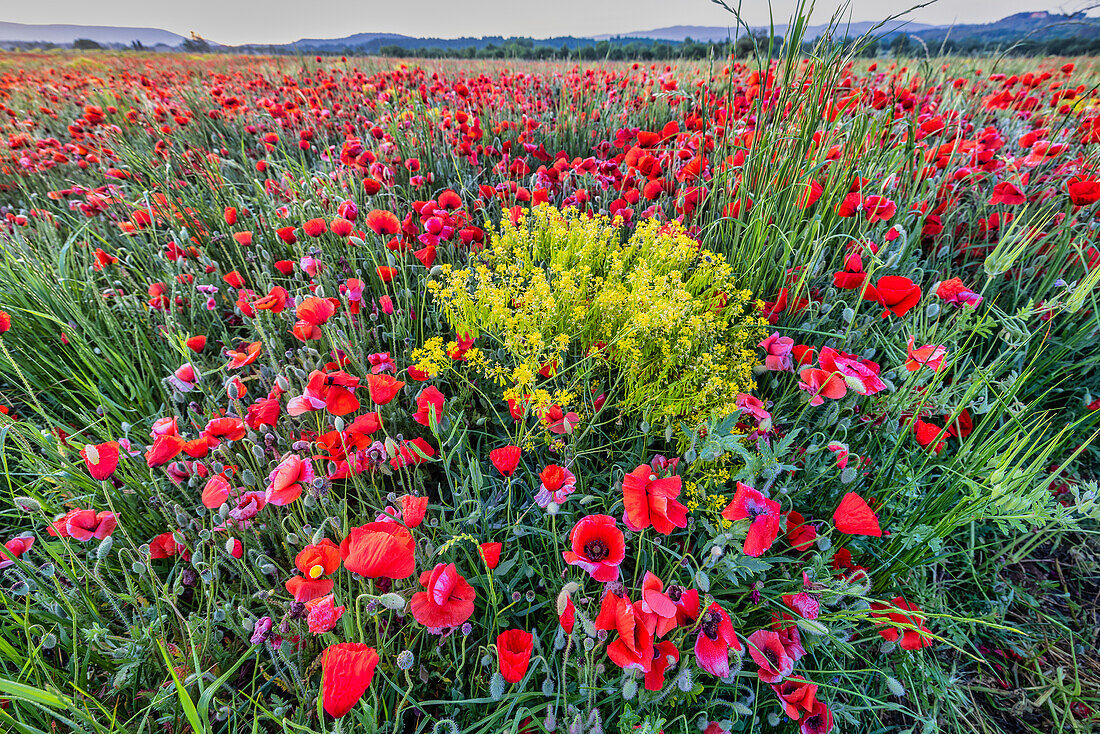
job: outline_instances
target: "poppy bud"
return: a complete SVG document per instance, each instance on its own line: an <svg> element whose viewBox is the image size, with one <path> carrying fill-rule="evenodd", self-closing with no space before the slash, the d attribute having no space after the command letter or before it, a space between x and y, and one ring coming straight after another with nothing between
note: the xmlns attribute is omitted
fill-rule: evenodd
<svg viewBox="0 0 1100 734"><path fill-rule="evenodd" d="M405 599L396 593L387 593L378 598L382 605L388 609L398 611L405 607Z"/></svg>
<svg viewBox="0 0 1100 734"><path fill-rule="evenodd" d="M503 697L506 685L506 681L499 671L493 673L490 683L490 696L495 701L500 701Z"/></svg>
<svg viewBox="0 0 1100 734"><path fill-rule="evenodd" d="M22 496L18 496L14 498L14 504L22 511L26 513L36 513L41 511L41 506L39 502L33 498Z"/></svg>

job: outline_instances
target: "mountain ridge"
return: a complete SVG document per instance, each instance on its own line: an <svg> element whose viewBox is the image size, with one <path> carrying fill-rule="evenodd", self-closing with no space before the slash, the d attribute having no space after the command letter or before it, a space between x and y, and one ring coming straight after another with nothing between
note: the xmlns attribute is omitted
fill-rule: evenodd
<svg viewBox="0 0 1100 734"><path fill-rule="evenodd" d="M302 52L353 49L366 53L376 53L384 46L397 46L408 49L466 47L519 39L539 45L565 45L572 48L588 42L611 41L645 41L679 43L690 39L696 42L721 42L745 34L736 27L677 25L619 34L601 34L590 36L562 36L547 38L489 36L454 38L435 38L383 32L362 32L339 38L304 38L281 44L251 43L232 46L209 43L226 50L278 49ZM859 37L868 32L885 39L904 34L929 42L977 38L1005 43L1027 38L1046 40L1068 37L1100 38L1100 19L1080 13L1054 14L1047 11L1033 11L1013 14L986 24L933 25L898 19L882 22L861 21L841 23L831 27L824 24L807 26L805 40L814 40L831 30L837 36ZM146 46L165 45L176 49L189 40L178 34L158 28L64 24L25 24L0 21L0 43L34 44L39 42L67 45L78 39L88 39L101 44L125 46L137 41ZM789 27L784 23L773 27L778 36L785 36ZM769 27L756 26L749 29L754 33L768 33Z"/></svg>

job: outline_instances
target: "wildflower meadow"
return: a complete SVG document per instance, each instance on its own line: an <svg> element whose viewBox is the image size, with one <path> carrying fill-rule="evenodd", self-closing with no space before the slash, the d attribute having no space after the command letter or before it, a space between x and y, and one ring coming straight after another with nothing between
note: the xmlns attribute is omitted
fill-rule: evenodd
<svg viewBox="0 0 1100 734"><path fill-rule="evenodd" d="M1091 58L863 58L823 42L808 56L797 43L738 59L667 62L471 61L88 52L4 53L0 64L0 729L13 732L341 732L443 734L1086 732L1100 727L1100 603L1097 468L1100 452L1100 63Z"/></svg>

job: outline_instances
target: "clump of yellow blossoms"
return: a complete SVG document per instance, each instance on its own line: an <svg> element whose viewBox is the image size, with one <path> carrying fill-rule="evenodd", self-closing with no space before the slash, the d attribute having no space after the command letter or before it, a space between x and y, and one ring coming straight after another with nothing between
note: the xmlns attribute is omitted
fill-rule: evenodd
<svg viewBox="0 0 1100 734"><path fill-rule="evenodd" d="M604 371L623 412L642 414L651 422L677 418L695 420L731 414L737 393L753 390L752 368L757 360L755 346L766 334L750 293L737 287L730 266L721 256L704 249L676 223L641 222L625 242L621 226L606 217L543 205L523 215L515 224L505 219L484 250L472 255L465 269L446 264L428 286L456 333L478 337L478 347L466 352L466 362L506 390L504 397L525 397L533 403L558 402L587 389L587 381ZM431 340L413 356L419 368L432 375L445 368L445 347L439 339ZM546 380L558 381L560 387L547 387Z"/></svg>

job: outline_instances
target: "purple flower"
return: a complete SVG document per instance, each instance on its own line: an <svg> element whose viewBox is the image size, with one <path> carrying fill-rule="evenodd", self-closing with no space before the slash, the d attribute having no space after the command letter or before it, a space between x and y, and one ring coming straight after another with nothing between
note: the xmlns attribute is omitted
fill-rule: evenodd
<svg viewBox="0 0 1100 734"><path fill-rule="evenodd" d="M267 640L270 636L274 625L272 618L268 615L258 620L254 626L250 641L251 644L261 644Z"/></svg>

